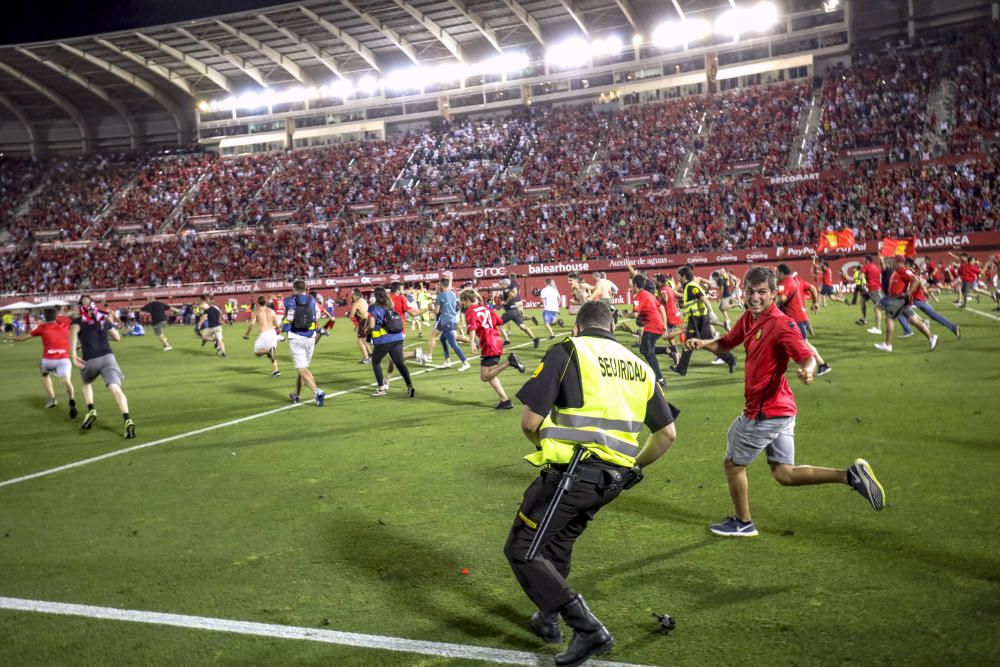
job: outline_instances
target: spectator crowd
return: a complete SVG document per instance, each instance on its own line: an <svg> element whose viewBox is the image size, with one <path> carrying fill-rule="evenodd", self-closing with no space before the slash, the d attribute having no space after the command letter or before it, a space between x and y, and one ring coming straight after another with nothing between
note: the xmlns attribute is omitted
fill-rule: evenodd
<svg viewBox="0 0 1000 667"><path fill-rule="evenodd" d="M817 137L807 157L822 178L768 187L745 177L786 173L800 144L813 89L809 81L796 80L615 109L593 104L524 107L500 116L445 119L380 140L225 159L202 153L173 155L111 154L32 160L8 158L0 162L0 291L30 292L278 277L376 273L390 271L815 243L824 229L850 227L859 241L894 236L994 229L998 187L996 142L1000 139L1000 39L995 28L980 28L957 40L873 55L849 67L835 66L815 85L821 105ZM948 143L951 154L971 154L954 164L924 161L929 133ZM846 150L885 147L878 160L857 162ZM951 118L935 116L928 105L933 97L950 101ZM671 189L686 163L697 188Z"/></svg>

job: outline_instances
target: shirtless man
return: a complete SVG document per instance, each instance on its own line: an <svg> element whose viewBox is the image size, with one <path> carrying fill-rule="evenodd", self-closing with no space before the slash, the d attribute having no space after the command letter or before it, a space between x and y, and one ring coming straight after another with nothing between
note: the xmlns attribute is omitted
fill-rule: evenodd
<svg viewBox="0 0 1000 667"><path fill-rule="evenodd" d="M590 288L586 283L582 282L578 273L573 272L567 275L572 294L571 303L568 314L575 315L583 304L590 300Z"/></svg>
<svg viewBox="0 0 1000 667"><path fill-rule="evenodd" d="M349 312L349 316L354 324L356 332L358 346L362 354L362 359L357 363L362 364L370 363L371 352L367 339L368 302L363 296L362 292L358 289L354 289L352 293L352 303Z"/></svg>
<svg viewBox="0 0 1000 667"><path fill-rule="evenodd" d="M602 301L613 308L614 286L611 281L607 279L604 272L596 271L593 275L595 282L594 286L586 286L591 288L590 301Z"/></svg>
<svg viewBox="0 0 1000 667"><path fill-rule="evenodd" d="M268 356L272 365L272 377L280 377L275 351L278 341L278 335L276 330L281 322L274 310L268 305L266 297L259 295L246 332L243 337L247 341L255 324L259 327L259 334L254 345L254 353L256 357Z"/></svg>

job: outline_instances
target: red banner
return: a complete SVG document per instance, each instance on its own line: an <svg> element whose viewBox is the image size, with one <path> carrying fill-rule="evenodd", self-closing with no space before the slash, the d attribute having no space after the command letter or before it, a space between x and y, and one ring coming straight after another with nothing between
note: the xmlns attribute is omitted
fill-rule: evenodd
<svg viewBox="0 0 1000 667"><path fill-rule="evenodd" d="M836 232L828 231L821 234L820 241L817 249L817 253L821 253L828 249L833 250L839 248L850 247L855 244L855 238L851 229L843 229Z"/></svg>
<svg viewBox="0 0 1000 667"><path fill-rule="evenodd" d="M881 247L881 256L885 257L898 256L915 257L917 253L917 241L915 237L903 239L891 239L889 238L883 239Z"/></svg>

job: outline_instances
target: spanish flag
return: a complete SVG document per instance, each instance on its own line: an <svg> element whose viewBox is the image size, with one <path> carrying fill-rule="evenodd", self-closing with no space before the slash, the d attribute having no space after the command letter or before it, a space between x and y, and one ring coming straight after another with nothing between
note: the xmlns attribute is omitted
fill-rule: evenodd
<svg viewBox="0 0 1000 667"><path fill-rule="evenodd" d="M901 239L896 239L886 238L882 240L881 253L883 257L899 256L916 257L916 237Z"/></svg>
<svg viewBox="0 0 1000 667"><path fill-rule="evenodd" d="M854 246L855 238L851 229L845 229L838 231L826 231L821 233L817 253L821 253L827 249L834 249Z"/></svg>

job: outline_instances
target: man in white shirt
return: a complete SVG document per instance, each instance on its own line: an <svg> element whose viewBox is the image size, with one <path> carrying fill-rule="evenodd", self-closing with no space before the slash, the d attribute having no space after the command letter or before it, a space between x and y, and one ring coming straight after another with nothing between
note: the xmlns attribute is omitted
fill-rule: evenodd
<svg viewBox="0 0 1000 667"><path fill-rule="evenodd" d="M561 305L561 296L555 285L555 280L550 278L545 281L546 285L541 291L540 296L541 296L543 311L543 322L549 334L549 339L553 339L555 335L551 325L555 323L562 327L562 322L558 318Z"/></svg>

